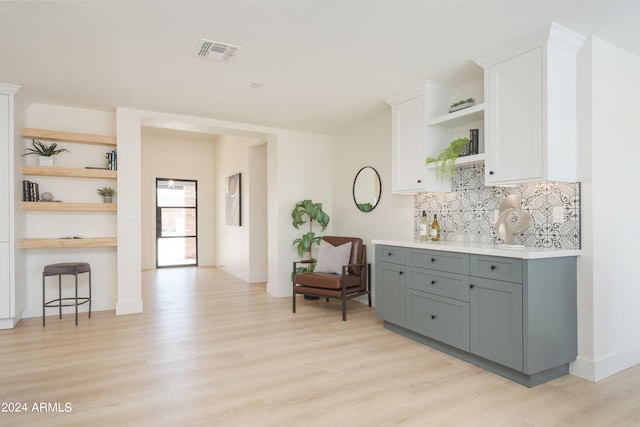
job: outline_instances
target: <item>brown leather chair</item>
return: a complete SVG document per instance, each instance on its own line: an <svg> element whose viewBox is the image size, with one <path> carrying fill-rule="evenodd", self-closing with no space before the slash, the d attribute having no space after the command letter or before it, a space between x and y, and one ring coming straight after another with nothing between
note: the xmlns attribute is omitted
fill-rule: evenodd
<svg viewBox="0 0 640 427"><path fill-rule="evenodd" d="M342 319L346 322L346 300L368 294L368 304L371 308L370 273L370 264L367 263L366 248L361 238L330 236L324 236L322 239L334 246L339 246L351 241L352 247L348 265L342 266L342 274L309 272L303 273L295 273L300 264L309 264L314 261L305 260L293 262L292 282L293 288L293 313L296 313L296 294L315 297L325 297L327 301L331 299L340 299L342 303Z"/></svg>

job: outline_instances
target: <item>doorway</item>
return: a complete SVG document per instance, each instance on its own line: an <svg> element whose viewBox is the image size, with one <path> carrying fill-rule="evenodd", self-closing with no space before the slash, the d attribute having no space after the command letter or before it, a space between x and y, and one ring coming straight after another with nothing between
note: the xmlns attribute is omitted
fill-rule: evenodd
<svg viewBox="0 0 640 427"><path fill-rule="evenodd" d="M156 267L198 266L197 241L197 181L180 179L156 178Z"/></svg>

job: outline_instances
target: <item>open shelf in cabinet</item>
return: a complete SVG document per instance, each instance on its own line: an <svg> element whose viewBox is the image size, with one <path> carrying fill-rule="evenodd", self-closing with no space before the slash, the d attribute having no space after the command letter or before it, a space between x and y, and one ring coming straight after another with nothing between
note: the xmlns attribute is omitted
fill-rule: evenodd
<svg viewBox="0 0 640 427"><path fill-rule="evenodd" d="M29 128L23 128L22 133L23 137L27 138L69 142L75 142L80 143L113 146L117 146L117 141L115 136L108 136L89 134L48 130Z"/></svg>
<svg viewBox="0 0 640 427"><path fill-rule="evenodd" d="M59 211L82 212L117 212L117 205L113 203L85 203L63 202L30 202L24 201L22 207L24 211Z"/></svg>
<svg viewBox="0 0 640 427"><path fill-rule="evenodd" d="M27 249L50 248L77 248L100 247L117 247L117 237L95 237L93 238L28 238L20 240L20 248Z"/></svg>
<svg viewBox="0 0 640 427"><path fill-rule="evenodd" d="M466 108L455 112L440 116L427 120L426 126L441 126L454 127L473 122L483 120L484 118L484 111L485 107L484 103L482 103L472 107Z"/></svg>
<svg viewBox="0 0 640 427"><path fill-rule="evenodd" d="M456 158L455 166L461 166L463 165L468 166L473 164L484 163L486 156L484 152L479 154L466 156ZM434 169L439 166L439 162L437 163L430 163L427 165L427 169Z"/></svg>

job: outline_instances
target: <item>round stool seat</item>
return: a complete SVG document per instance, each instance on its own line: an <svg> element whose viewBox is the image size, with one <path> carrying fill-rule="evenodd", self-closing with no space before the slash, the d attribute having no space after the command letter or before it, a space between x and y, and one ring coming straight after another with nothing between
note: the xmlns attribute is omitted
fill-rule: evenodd
<svg viewBox="0 0 640 427"><path fill-rule="evenodd" d="M61 263L46 265L44 268L44 276L59 275L72 275L89 272L91 268L89 263L81 262L69 262L65 263Z"/></svg>

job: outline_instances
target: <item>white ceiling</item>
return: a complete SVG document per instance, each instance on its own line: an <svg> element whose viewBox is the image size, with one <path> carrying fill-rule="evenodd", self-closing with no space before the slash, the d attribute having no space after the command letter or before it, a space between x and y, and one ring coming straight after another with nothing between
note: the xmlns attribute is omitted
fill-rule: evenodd
<svg viewBox="0 0 640 427"><path fill-rule="evenodd" d="M26 101L87 108L114 110L116 106L189 115L329 134L382 115L389 109L382 100L426 79L457 85L483 75L473 61L543 30L553 21L586 36L597 36L640 56L640 0L544 0L300 1L202 1L0 2L0 82L21 85ZM234 62L222 63L192 56L201 37L243 46ZM261 88L248 87L254 79L265 83Z"/></svg>

